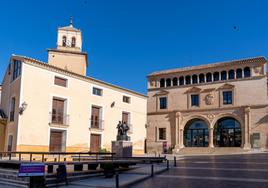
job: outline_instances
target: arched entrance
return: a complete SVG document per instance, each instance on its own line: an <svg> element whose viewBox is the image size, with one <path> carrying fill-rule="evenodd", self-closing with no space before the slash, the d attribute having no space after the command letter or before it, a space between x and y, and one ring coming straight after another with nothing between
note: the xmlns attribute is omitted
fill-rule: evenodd
<svg viewBox="0 0 268 188"><path fill-rule="evenodd" d="M205 121L204 121L200 119L193 119L188 122L187 123L184 130L184 143L185 147L207 147L209 143L208 130L208 126Z"/></svg>
<svg viewBox="0 0 268 188"><path fill-rule="evenodd" d="M226 117L219 119L216 123L214 127L214 146L219 147L240 147L241 145L242 138L241 133L241 126L239 122L235 119L231 117Z"/></svg>

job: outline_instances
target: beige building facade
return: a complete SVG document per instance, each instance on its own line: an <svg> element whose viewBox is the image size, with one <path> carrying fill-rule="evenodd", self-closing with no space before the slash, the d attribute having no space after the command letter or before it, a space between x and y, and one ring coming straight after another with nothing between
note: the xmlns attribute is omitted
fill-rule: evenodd
<svg viewBox="0 0 268 188"><path fill-rule="evenodd" d="M148 152L157 153L172 151L176 152L183 148L190 147L240 147L245 149L256 148L268 148L268 116L267 83L267 75L266 70L267 60L263 57L253 58L184 68L155 72L148 76L148 98L147 146Z"/></svg>
<svg viewBox="0 0 268 188"><path fill-rule="evenodd" d="M1 109L7 115L5 129L0 131L4 132L4 142L0 140L1 150L8 151L91 151L95 152L104 149L111 151L111 141L116 140L117 130L116 128L119 121L125 121L130 127L129 135L133 144L134 153L144 153L144 146L146 135L146 128L145 130L147 107L147 97L136 92L123 88L86 76L86 69L88 65L87 53L82 52L82 33L71 24L66 27L59 28L58 32L57 49L48 49L48 64L25 56L12 55L2 85Z"/></svg>

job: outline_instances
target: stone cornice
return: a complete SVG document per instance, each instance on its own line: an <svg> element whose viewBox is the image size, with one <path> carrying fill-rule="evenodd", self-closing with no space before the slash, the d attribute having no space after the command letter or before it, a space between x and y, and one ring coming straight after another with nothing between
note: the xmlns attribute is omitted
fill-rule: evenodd
<svg viewBox="0 0 268 188"><path fill-rule="evenodd" d="M196 70L201 70L219 67L224 67L228 66L245 64L260 63L262 64L267 62L266 58L261 56L259 57L257 57L245 59L231 61L221 62L210 64L203 65L197 66L188 67L173 69L161 71L155 72L152 73L147 76L149 79L149 77L153 77L161 75L171 74L175 73L190 72Z"/></svg>

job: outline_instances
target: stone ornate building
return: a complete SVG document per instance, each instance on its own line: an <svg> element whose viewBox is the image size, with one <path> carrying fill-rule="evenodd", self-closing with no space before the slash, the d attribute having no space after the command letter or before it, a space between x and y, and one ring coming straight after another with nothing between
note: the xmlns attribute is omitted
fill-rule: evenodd
<svg viewBox="0 0 268 188"><path fill-rule="evenodd" d="M227 62L191 67L155 72L148 76L148 89L147 146L148 152L161 152L169 148L177 151L185 147L240 147L245 149L254 148L268 148L268 113L266 59L262 57L245 59Z"/></svg>
<svg viewBox="0 0 268 188"><path fill-rule="evenodd" d="M58 28L58 36L56 49L48 49L48 63L24 56L12 55L3 79L0 116L0 151L91 151L95 152L102 148L111 150L111 141L116 139L117 131L116 127L119 121L124 121L131 127L131 131L129 135L133 144L134 153L143 153L146 134L145 123L146 125L146 111L147 97L139 93L90 77L86 76L86 71L88 64L87 53L82 51L82 34L80 30L73 27L72 23L68 26Z"/></svg>

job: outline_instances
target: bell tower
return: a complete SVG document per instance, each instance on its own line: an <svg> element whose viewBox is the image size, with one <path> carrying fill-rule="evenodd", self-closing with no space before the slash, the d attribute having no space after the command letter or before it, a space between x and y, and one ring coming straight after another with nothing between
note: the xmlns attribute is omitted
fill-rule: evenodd
<svg viewBox="0 0 268 188"><path fill-rule="evenodd" d="M71 16L69 26L62 27L58 28L57 39L57 48L55 49L48 49L48 64L50 64L69 71L79 74L86 75L86 70L88 62L87 61L87 53L83 52L82 51L82 32L78 29L74 28L73 25L72 17Z"/></svg>

